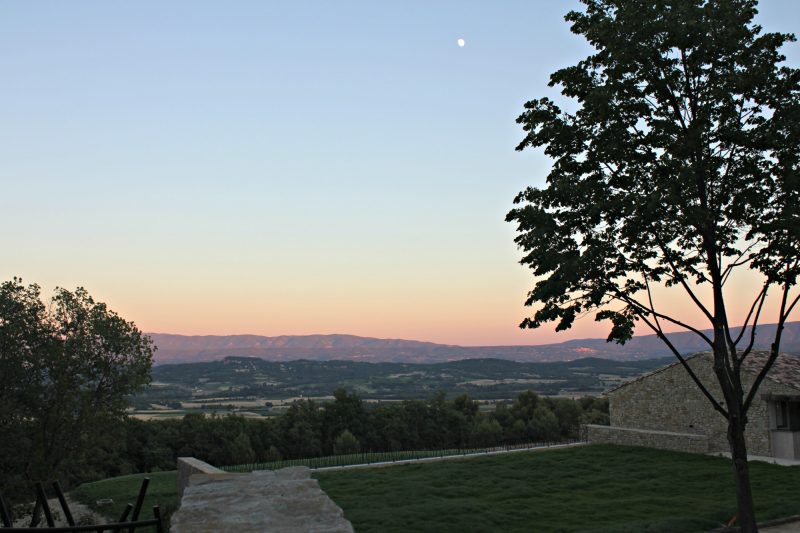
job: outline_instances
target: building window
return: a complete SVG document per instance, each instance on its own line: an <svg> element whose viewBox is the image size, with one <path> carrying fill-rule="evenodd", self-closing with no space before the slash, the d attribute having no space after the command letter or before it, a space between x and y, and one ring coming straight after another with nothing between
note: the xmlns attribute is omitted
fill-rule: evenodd
<svg viewBox="0 0 800 533"><path fill-rule="evenodd" d="M789 429L788 402L784 401L779 401L775 403L776 423L776 429Z"/></svg>
<svg viewBox="0 0 800 533"><path fill-rule="evenodd" d="M771 428L781 430L800 431L800 401L795 399L777 400L770 401L770 408Z"/></svg>

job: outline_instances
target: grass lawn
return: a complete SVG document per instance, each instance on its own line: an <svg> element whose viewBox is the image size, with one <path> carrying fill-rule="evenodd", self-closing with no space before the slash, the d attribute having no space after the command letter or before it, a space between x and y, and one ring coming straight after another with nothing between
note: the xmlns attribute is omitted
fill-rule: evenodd
<svg viewBox="0 0 800 533"><path fill-rule="evenodd" d="M668 532L703 531L718 526L736 512L732 472L729 459L637 448L593 445L575 448L361 470L320 472L314 474L327 494L341 506L357 532L388 532L433 531L437 532L544 531ZM800 467L784 467L754 462L751 471L757 517L761 521L800 513Z"/></svg>
<svg viewBox="0 0 800 533"><path fill-rule="evenodd" d="M143 477L149 477L150 481L140 517L148 519L153 517L152 506L159 505L163 517L171 514L177 507L177 476L176 471L170 471L145 474L137 474L112 478L91 483L84 483L69 493L72 498L87 505L99 513L114 521L118 520L128 502L135 505ZM95 502L105 498L112 498L114 503L108 506L98 507Z"/></svg>

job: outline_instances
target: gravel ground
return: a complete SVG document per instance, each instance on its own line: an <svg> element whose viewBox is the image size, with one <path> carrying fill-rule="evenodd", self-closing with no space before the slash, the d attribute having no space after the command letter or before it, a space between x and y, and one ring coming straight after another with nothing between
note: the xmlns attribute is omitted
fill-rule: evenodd
<svg viewBox="0 0 800 533"><path fill-rule="evenodd" d="M103 516L96 513L85 505L72 500L66 495L67 503L76 524L98 524L110 521ZM56 526L68 526L58 500L54 498L47 501L53 514L54 520ZM14 519L14 527L28 527L32 517L29 515L19 517ZM43 513L40 519L39 527L46 524Z"/></svg>

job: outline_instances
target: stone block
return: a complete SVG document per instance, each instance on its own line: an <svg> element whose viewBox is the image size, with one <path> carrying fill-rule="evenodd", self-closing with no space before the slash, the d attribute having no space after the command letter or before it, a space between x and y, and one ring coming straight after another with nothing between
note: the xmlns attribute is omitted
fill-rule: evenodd
<svg viewBox="0 0 800 533"><path fill-rule="evenodd" d="M177 461L177 491L179 498L183 495L185 489L189 484L190 476L197 474L203 474L212 475L227 474L224 471L193 457L179 457Z"/></svg>
<svg viewBox="0 0 800 533"><path fill-rule="evenodd" d="M353 527L344 517L343 512L320 488L317 481L310 477L310 469L303 467L293 467L276 471L259 471L248 474L195 474L191 476L189 485L184 492L180 509L172 517L171 532L176 533L206 533L228 531L239 533L252 533L268 531L279 531L283 533L353 533Z"/></svg>

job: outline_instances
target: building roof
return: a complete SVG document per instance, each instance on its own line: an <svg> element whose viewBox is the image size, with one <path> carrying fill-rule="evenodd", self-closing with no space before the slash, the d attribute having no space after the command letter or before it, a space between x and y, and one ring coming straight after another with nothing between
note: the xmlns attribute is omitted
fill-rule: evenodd
<svg viewBox="0 0 800 533"><path fill-rule="evenodd" d="M800 390L800 358L786 353L780 353L766 377L768 380ZM757 374L761 371L769 356L769 351L752 351L742 363L742 370L751 374ZM605 393L611 393L630 384L641 381L681 364L679 360L652 372L643 375L609 390ZM700 356L710 356L712 352L701 352L683 357L687 361Z"/></svg>
<svg viewBox="0 0 800 533"><path fill-rule="evenodd" d="M795 388L800 390L800 358L783 353L781 353L775 361L766 378L774 382ZM769 356L769 352L752 352L745 360L742 365L744 371L754 374L759 373L766 363Z"/></svg>

